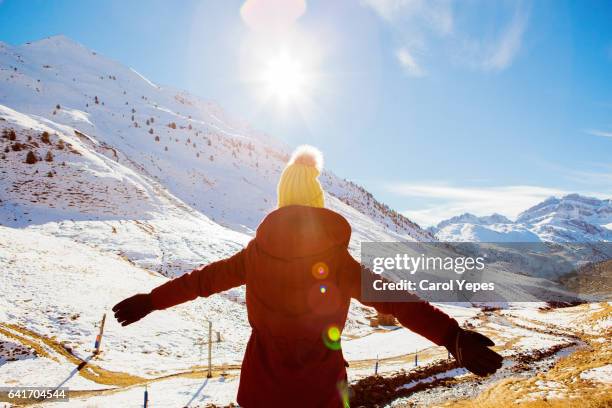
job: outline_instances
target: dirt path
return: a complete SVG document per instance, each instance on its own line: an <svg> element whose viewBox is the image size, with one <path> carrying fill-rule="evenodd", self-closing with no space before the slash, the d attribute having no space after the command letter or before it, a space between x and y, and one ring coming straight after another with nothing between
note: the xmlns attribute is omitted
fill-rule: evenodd
<svg viewBox="0 0 612 408"><path fill-rule="evenodd" d="M178 378L206 378L208 373L207 367L193 367L187 370L153 378L145 378L126 373L107 370L97 365L92 355L83 360L73 354L61 344L53 339L12 324L0 323L0 333L18 343L30 348L35 352L37 357L44 357L59 362L67 362L73 364L74 368L68 379L75 375L79 375L86 379L99 384L108 386L110 388L95 390L70 390L71 398L105 395L124 391L136 387L141 387L146 384ZM234 378L239 376L240 365L212 366L212 375L217 378L223 375L226 378ZM38 400L23 401L19 406L25 406L40 403ZM0 402L10 402L7 398L0 395Z"/></svg>

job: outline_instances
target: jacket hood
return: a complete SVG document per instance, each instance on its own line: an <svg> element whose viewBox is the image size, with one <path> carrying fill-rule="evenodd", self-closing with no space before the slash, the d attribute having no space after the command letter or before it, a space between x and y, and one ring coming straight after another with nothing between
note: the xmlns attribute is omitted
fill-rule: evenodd
<svg viewBox="0 0 612 408"><path fill-rule="evenodd" d="M351 233L351 228L347 220L339 214L326 208L319 208L304 206L293 205L280 208L268 214L257 229L255 241L262 250L272 256L283 259L293 259L311 256L323 253L335 247L348 247Z"/></svg>

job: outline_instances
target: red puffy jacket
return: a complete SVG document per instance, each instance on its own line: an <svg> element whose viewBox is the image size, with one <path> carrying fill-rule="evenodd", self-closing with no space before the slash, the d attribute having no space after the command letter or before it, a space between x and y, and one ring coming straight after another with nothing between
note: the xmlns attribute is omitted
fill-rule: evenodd
<svg viewBox="0 0 612 408"><path fill-rule="evenodd" d="M343 407L337 384L346 379L344 358L336 343L327 334L331 326L343 330L351 297L360 300L361 265L352 258L347 249L352 229L344 217L328 209L299 206L289 206L275 210L267 216L258 228L255 238L241 251L227 259L212 263L168 282L152 291L154 309L164 309L203 296L208 296L246 283L246 301L248 316L252 331L243 360L237 402L244 407ZM402 325L440 345L453 338L458 327L456 321L426 301L411 302L362 303L375 308L382 313L394 315Z"/></svg>

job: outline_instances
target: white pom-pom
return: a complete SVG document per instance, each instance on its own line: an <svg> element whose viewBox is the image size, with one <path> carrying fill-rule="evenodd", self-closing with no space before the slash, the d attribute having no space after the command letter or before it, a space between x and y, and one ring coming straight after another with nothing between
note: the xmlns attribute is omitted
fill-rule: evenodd
<svg viewBox="0 0 612 408"><path fill-rule="evenodd" d="M301 145L294 150L288 164L290 165L295 163L313 167L317 168L320 171L322 171L323 165L323 155L321 151L314 147L309 145Z"/></svg>

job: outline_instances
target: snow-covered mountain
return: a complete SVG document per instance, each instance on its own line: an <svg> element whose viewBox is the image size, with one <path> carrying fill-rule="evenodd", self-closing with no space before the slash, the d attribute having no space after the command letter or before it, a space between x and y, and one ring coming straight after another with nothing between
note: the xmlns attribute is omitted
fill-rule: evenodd
<svg viewBox="0 0 612 408"><path fill-rule="evenodd" d="M443 228L448 225L455 224L461 224L468 223L478 225L483 225L504 224L513 222L506 217L500 214L495 213L489 216L483 216L479 217L474 215L470 213L465 213L458 216L455 216L449 219L441 221L436 227L439 229Z"/></svg>
<svg viewBox="0 0 612 408"><path fill-rule="evenodd" d="M540 241L561 243L566 242L577 242L612 241L612 200L608 199L602 200L595 198L582 196L577 194L572 194L559 198L551 197L519 214L515 222L499 214L488 216L480 217L467 213L442 221L437 226L427 229L441 241L458 242L536 242Z"/></svg>
<svg viewBox="0 0 612 408"><path fill-rule="evenodd" d="M216 104L204 101L186 92L156 85L135 71L103 56L63 36L56 36L15 47L0 42L0 124L7 134L2 139L3 169L9 176L1 181L0 224L19 227L35 225L52 233L106 246L119 247L121 231L136 217L156 236L159 230L153 224L160 219L193 217L240 232L251 234L263 217L275 207L277 181L291 148L270 136L253 129L243 122L231 118ZM362 240L433 240L429 233L377 200L363 188L326 170L320 178L327 192L327 206L347 216L354 229L353 247ZM106 228L114 234L101 238L87 235L93 226L86 228L77 227L66 220L84 223L97 221L122 224ZM35 165L25 164L29 151L39 159ZM153 250L146 258L163 258L163 252ZM140 262L143 254L126 254L134 262ZM194 249L192 258L209 260ZM47 132L46 141L41 140L42 132ZM16 135L13 141L8 136L11 131ZM49 151L53 161L45 161Z"/></svg>
<svg viewBox="0 0 612 408"><path fill-rule="evenodd" d="M552 197L518 215L516 223L530 226L530 229L545 241L564 242L605 241L612 241L612 199L601 200L596 198L582 196L577 194L571 194L559 199Z"/></svg>

